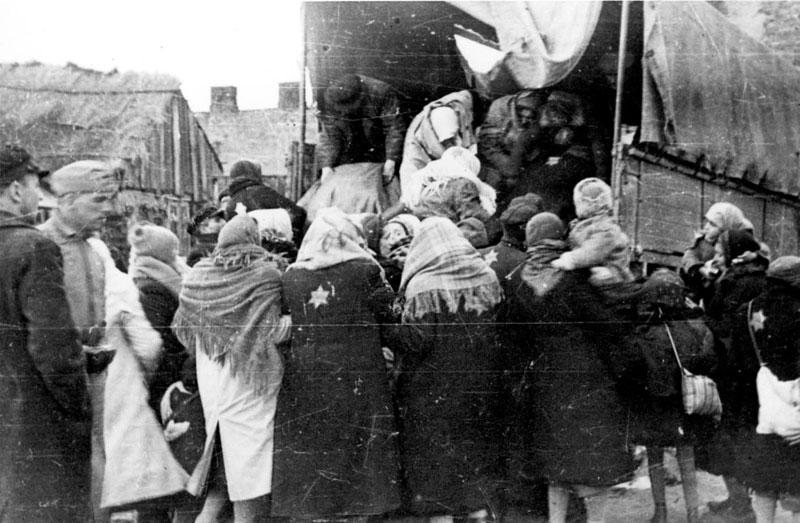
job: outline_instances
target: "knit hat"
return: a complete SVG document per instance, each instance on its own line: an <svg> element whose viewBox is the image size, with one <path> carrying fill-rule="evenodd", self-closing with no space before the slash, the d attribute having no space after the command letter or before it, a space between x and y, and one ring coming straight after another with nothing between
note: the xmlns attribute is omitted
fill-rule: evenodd
<svg viewBox="0 0 800 523"><path fill-rule="evenodd" d="M71 163L55 171L50 178L50 185L57 197L69 193L117 193L121 186L124 171L120 166L105 162L90 160L84 160Z"/></svg>
<svg viewBox="0 0 800 523"><path fill-rule="evenodd" d="M457 226L464 236L472 245L476 249L485 247L489 244L487 231L483 222L477 218L473 217L469 217L458 222Z"/></svg>
<svg viewBox="0 0 800 523"><path fill-rule="evenodd" d="M800 257L788 255L789 256L782 256L773 261L766 273L768 278L779 280L787 283L796 288L800 288Z"/></svg>
<svg viewBox="0 0 800 523"><path fill-rule="evenodd" d="M260 236L257 221L252 217L245 214L235 216L220 230L217 247L219 250L238 245L260 245Z"/></svg>
<svg viewBox="0 0 800 523"><path fill-rule="evenodd" d="M577 183L574 189L573 196L576 214L579 219L585 219L590 217L602 215L611 213L613 205L612 192L610 187L605 182L598 178L590 177L592 178L586 178Z"/></svg>
<svg viewBox="0 0 800 523"><path fill-rule="evenodd" d="M262 180L262 171L260 165L248 160L240 160L235 163L232 166L229 174L232 181L238 179L249 179L261 182Z"/></svg>
<svg viewBox="0 0 800 523"><path fill-rule="evenodd" d="M167 228L149 223L136 223L129 228L128 235L128 241L131 247L131 254L135 256L150 256L168 264L173 263L177 254L179 241L176 235Z"/></svg>
<svg viewBox="0 0 800 523"><path fill-rule="evenodd" d="M526 230L526 243L529 247L543 240L549 239L552 240L561 240L565 237L566 232L563 222L557 215L547 212L543 212L535 215L527 221Z"/></svg>
<svg viewBox="0 0 800 523"><path fill-rule="evenodd" d="M653 273L642 286L639 292L639 301L644 304L655 305L670 309L679 309L685 307L684 288L683 281L677 273L668 269L662 268Z"/></svg>
<svg viewBox="0 0 800 523"><path fill-rule="evenodd" d="M524 225L535 215L543 211L543 201L541 197L534 193L526 193L528 194L513 198L504 212L501 214L500 219L504 227L511 227Z"/></svg>

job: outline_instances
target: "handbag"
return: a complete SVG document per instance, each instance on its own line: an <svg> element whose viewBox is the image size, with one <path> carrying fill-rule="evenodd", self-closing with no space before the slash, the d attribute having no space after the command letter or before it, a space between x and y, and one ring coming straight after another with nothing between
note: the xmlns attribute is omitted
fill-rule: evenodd
<svg viewBox="0 0 800 523"><path fill-rule="evenodd" d="M681 383L683 406L687 415L706 415L711 416L716 420L721 419L722 405L716 383L710 378L706 376L693 374L683 367L675 343L668 325L665 321L664 326L668 335L676 361L681 372Z"/></svg>

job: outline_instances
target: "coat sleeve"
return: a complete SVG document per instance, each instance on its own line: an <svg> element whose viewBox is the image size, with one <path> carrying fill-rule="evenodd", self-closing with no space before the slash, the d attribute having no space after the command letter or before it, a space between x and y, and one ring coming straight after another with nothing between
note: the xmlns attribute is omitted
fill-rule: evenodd
<svg viewBox="0 0 800 523"><path fill-rule="evenodd" d="M335 117L328 115L321 115L322 127L322 131L319 137L319 147L318 147L320 162L320 167L335 167L338 163L338 159L342 148L343 134Z"/></svg>
<svg viewBox="0 0 800 523"><path fill-rule="evenodd" d="M400 111L400 105L397 97L390 89L383 97L381 116L385 139L385 154L386 160L392 160L399 163L401 158L406 129L405 121Z"/></svg>
<svg viewBox="0 0 800 523"><path fill-rule="evenodd" d="M32 252L27 269L22 277L19 289L19 299L23 316L27 322L28 334L28 351L47 388L64 411L74 418L85 419L89 417L89 402L87 388L86 363L76 330L72 321L63 283L63 263L59 247L48 240L43 240Z"/></svg>
<svg viewBox="0 0 800 523"><path fill-rule="evenodd" d="M592 228L591 232L587 234L584 240L572 250L562 255L560 259L564 261L573 269L579 269L592 267L602 265L607 261L612 252L625 243L621 231L617 225L610 223L606 223Z"/></svg>
<svg viewBox="0 0 800 523"><path fill-rule="evenodd" d="M370 291L370 306L377 322L380 326L381 334L381 341L383 345L392 348L396 347L398 343L397 316L394 312L393 305L395 296L394 292L383 275L379 267L371 267L368 276L368 284Z"/></svg>

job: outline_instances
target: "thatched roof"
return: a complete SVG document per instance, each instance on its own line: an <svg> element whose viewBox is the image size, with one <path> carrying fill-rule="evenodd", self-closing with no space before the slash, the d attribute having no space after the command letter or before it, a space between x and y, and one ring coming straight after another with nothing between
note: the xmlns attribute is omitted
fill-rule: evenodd
<svg viewBox="0 0 800 523"><path fill-rule="evenodd" d="M42 164L49 167L70 157L130 159L147 156L146 142L153 134L154 126L168 120L171 100L176 96L181 96L179 81L166 75L110 72L106 73L85 69L72 65L61 67L35 63L22 64L0 64L0 139L19 143L31 151Z"/></svg>

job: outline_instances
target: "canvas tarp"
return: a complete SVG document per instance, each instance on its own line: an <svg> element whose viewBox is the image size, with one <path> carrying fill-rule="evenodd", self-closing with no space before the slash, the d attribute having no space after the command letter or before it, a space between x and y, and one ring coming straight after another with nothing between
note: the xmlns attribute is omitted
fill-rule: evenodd
<svg viewBox="0 0 800 523"><path fill-rule="evenodd" d="M506 1L502 2L480 1L455 1L450 3L484 23L494 27L498 38L499 52L494 51L498 61L491 67L472 67L475 78L492 92L503 91L505 86L499 88L493 80L506 78L508 72L518 88L541 88L553 85L565 78L577 64L588 46L599 20L602 2L597 0L585 1ZM493 50L480 48L457 39L458 48L468 65L486 63L485 56L492 56Z"/></svg>
<svg viewBox="0 0 800 523"><path fill-rule="evenodd" d="M721 175L746 181L770 190L797 196L800 188L800 72L790 63L744 33L706 2L684 2L652 1L645 4L644 76L641 141L656 143L703 160L704 166Z"/></svg>

